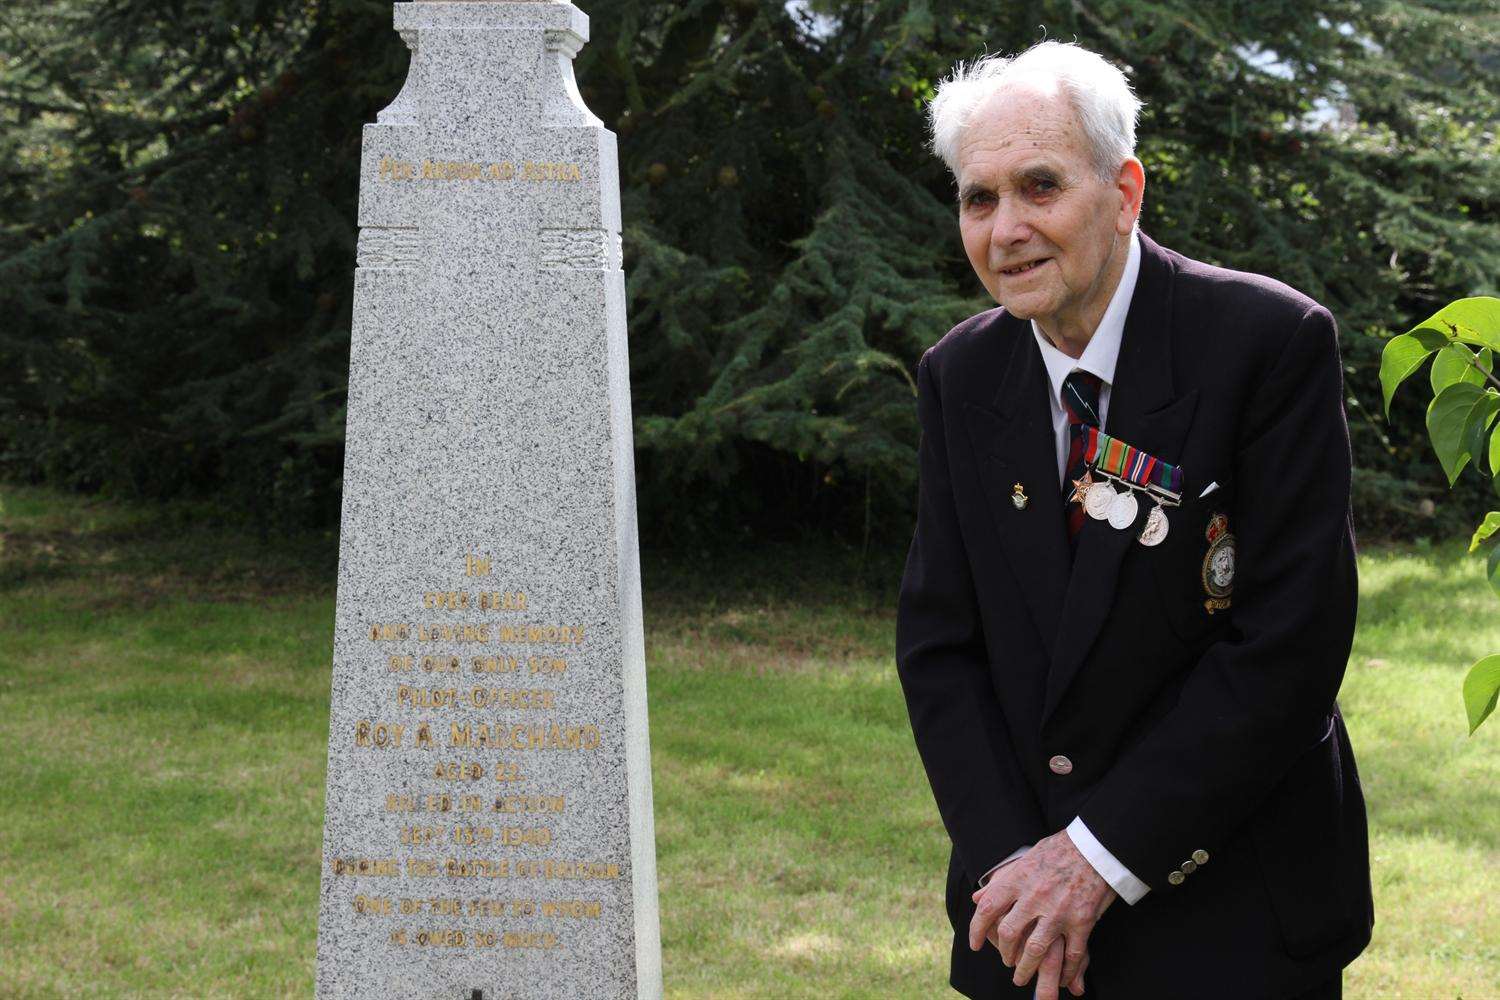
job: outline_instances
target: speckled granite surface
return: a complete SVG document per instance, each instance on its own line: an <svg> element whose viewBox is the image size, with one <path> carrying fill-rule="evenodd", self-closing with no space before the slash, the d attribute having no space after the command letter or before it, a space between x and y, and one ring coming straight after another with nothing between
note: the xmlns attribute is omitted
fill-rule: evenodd
<svg viewBox="0 0 1500 1000"><path fill-rule="evenodd" d="M395 26L414 54L405 87L364 133L337 607L316 988L318 997L504 998L660 996L660 958L615 137L584 107L573 80L572 58L587 39L587 17L570 3L513 1L395 3Z"/></svg>

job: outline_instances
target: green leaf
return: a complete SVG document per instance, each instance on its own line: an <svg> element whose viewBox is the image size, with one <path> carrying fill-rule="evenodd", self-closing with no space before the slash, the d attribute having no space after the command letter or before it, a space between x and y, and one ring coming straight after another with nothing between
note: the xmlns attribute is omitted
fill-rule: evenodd
<svg viewBox="0 0 1500 1000"><path fill-rule="evenodd" d="M1472 666L1463 683L1462 692L1469 723L1469 735L1472 736L1482 722L1493 712L1500 697L1500 654L1494 654L1481 659Z"/></svg>
<svg viewBox="0 0 1500 1000"><path fill-rule="evenodd" d="M1447 344L1447 340L1440 332L1433 330L1418 330L1390 338L1383 349L1379 376L1383 392L1385 411L1388 417L1392 397L1397 387L1420 367L1430 354Z"/></svg>
<svg viewBox="0 0 1500 1000"><path fill-rule="evenodd" d="M1427 411L1426 425L1436 453L1451 486L1470 458L1465 441L1465 435L1469 413L1486 395L1484 390L1470 383L1458 382L1446 388L1434 398Z"/></svg>
<svg viewBox="0 0 1500 1000"><path fill-rule="evenodd" d="M1497 488L1500 489L1500 475L1496 475L1500 470L1500 425L1497 425L1491 433L1488 449L1489 466Z"/></svg>
<svg viewBox="0 0 1500 1000"><path fill-rule="evenodd" d="M1487 573L1490 585L1497 595L1500 596L1500 545L1496 545L1491 550L1487 564Z"/></svg>
<svg viewBox="0 0 1500 1000"><path fill-rule="evenodd" d="M1484 520L1476 529L1472 537L1468 552L1472 554L1477 551L1478 547L1498 530L1500 530L1500 511L1491 511L1486 516Z"/></svg>
<svg viewBox="0 0 1500 1000"><path fill-rule="evenodd" d="M1455 339L1500 350L1500 298L1481 296L1456 300L1441 309L1418 326L1440 332L1451 339Z"/></svg>
<svg viewBox="0 0 1500 1000"><path fill-rule="evenodd" d="M1493 476L1495 467L1490 464L1487 443L1490 426L1500 412L1500 393L1490 389L1482 398L1475 403L1467 418L1463 435L1463 446L1470 456L1477 472L1485 476Z"/></svg>
<svg viewBox="0 0 1500 1000"><path fill-rule="evenodd" d="M1485 384L1485 373L1493 370L1493 352L1486 347L1477 353L1472 348L1460 343L1450 343L1437 352L1430 370L1430 378L1434 394L1439 393L1449 385L1459 381L1466 381L1481 386Z"/></svg>

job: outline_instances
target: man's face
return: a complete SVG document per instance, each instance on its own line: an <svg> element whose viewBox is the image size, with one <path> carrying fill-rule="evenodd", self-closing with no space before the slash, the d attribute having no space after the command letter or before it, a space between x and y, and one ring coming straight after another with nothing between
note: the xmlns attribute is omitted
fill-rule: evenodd
<svg viewBox="0 0 1500 1000"><path fill-rule="evenodd" d="M1139 161L1127 160L1116 183L1102 182L1093 169L1085 139L1070 104L1062 93L1015 87L997 93L978 109L959 146L960 227L966 254L989 294L1016 317L1036 320L1050 334L1088 335L1101 317L1113 290L1111 263L1122 267L1127 239L1138 211L1143 184Z"/></svg>

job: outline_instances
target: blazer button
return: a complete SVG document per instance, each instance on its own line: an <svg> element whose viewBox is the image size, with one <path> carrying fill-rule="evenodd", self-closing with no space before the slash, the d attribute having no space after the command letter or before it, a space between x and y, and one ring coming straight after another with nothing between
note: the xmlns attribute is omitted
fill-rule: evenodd
<svg viewBox="0 0 1500 1000"><path fill-rule="evenodd" d="M1197 864L1191 860L1187 860L1182 863L1180 867L1183 872L1187 874L1193 873L1197 869Z"/></svg>
<svg viewBox="0 0 1500 1000"><path fill-rule="evenodd" d="M1173 870L1167 877L1168 882L1174 886L1182 884L1186 877L1182 870Z"/></svg>
<svg viewBox="0 0 1500 1000"><path fill-rule="evenodd" d="M1052 757L1049 761L1049 767L1053 773L1064 775L1071 773L1073 766L1072 761L1066 756L1060 754Z"/></svg>
<svg viewBox="0 0 1500 1000"><path fill-rule="evenodd" d="M1204 865L1209 859L1209 853L1205 850L1199 849L1192 852L1192 860L1198 865Z"/></svg>

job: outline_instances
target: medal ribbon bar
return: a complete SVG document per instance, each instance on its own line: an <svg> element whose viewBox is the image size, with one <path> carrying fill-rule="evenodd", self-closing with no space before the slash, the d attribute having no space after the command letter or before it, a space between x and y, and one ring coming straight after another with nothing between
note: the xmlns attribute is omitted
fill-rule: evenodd
<svg viewBox="0 0 1500 1000"><path fill-rule="evenodd" d="M1181 468L1165 462L1092 426L1084 425L1084 461L1093 465L1101 472L1152 492L1163 492L1173 499L1180 499L1183 475Z"/></svg>

